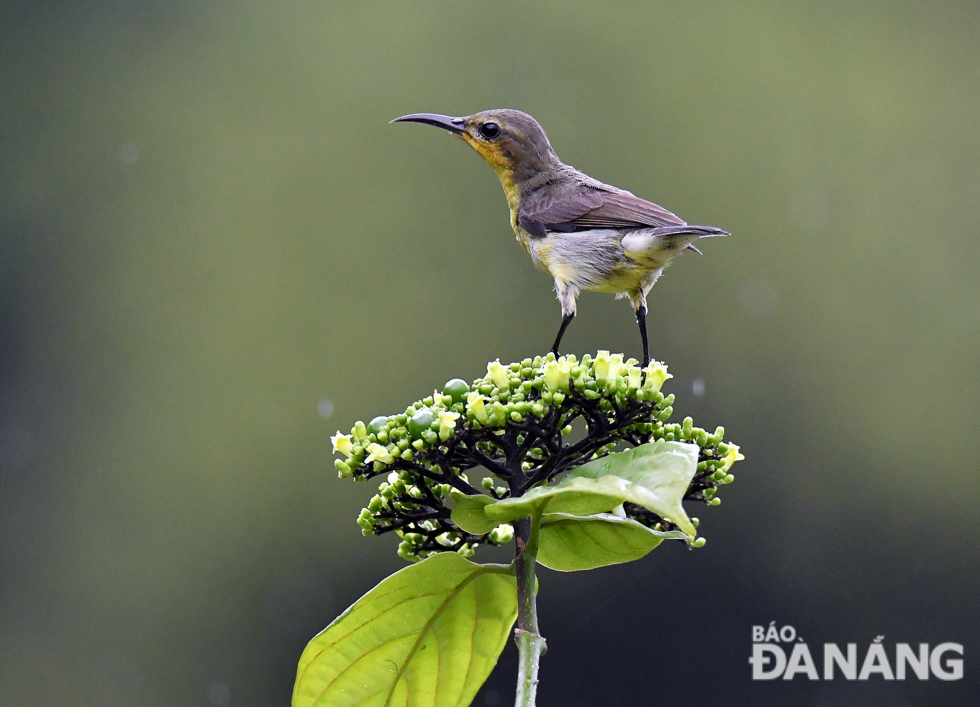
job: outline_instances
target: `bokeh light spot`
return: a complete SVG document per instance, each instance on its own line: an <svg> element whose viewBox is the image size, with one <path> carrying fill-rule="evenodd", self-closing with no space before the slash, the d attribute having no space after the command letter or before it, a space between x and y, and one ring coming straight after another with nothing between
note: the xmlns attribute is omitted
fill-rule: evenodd
<svg viewBox="0 0 980 707"><path fill-rule="evenodd" d="M230 696L230 690L225 684L216 680L211 682L208 688L208 697L210 704L216 707L223 707L229 704Z"/></svg>
<svg viewBox="0 0 980 707"><path fill-rule="evenodd" d="M329 398L321 398L317 403L317 409L320 416L324 419L330 419L334 413L334 404Z"/></svg>
<svg viewBox="0 0 980 707"><path fill-rule="evenodd" d="M701 378L695 378L692 384L692 392L695 397L702 397L705 393L705 381Z"/></svg>

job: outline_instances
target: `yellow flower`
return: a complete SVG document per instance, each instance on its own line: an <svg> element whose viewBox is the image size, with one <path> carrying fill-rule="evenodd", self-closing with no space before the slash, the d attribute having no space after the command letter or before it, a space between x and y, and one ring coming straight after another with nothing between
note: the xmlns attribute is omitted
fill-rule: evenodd
<svg viewBox="0 0 980 707"><path fill-rule="evenodd" d="M549 361L544 366L544 375L545 383L548 389L553 391L558 390L568 390L568 388L571 366L570 362L563 356L556 361Z"/></svg>
<svg viewBox="0 0 980 707"><path fill-rule="evenodd" d="M377 461L387 464L393 463L394 459L387 448L377 443L371 443L367 448L369 454L365 461L368 464L372 462Z"/></svg>
<svg viewBox="0 0 980 707"><path fill-rule="evenodd" d="M735 462L746 458L739 452L739 445L729 444L729 451L724 459L722 469L727 472Z"/></svg>
<svg viewBox="0 0 980 707"><path fill-rule="evenodd" d="M610 368L609 351L605 350L599 350L593 366L595 379L598 381L608 379Z"/></svg>
<svg viewBox="0 0 980 707"><path fill-rule="evenodd" d="M508 376L508 369L497 360L488 364L488 373L496 386L501 389L506 389L509 387Z"/></svg>
<svg viewBox="0 0 980 707"><path fill-rule="evenodd" d="M644 369L646 376L645 388L650 390L659 391L666 380L673 377L672 375L667 373L667 368L665 364L655 361L651 361L650 365Z"/></svg>
<svg viewBox="0 0 980 707"><path fill-rule="evenodd" d="M439 436L442 441L447 441L452 435L456 424L456 420L460 417L459 413L448 411L441 411L438 413L439 425Z"/></svg>
<svg viewBox="0 0 980 707"><path fill-rule="evenodd" d="M609 358L610 358L608 374L608 380L615 380L618 376L622 375L623 365L623 354L611 354Z"/></svg>
<svg viewBox="0 0 980 707"><path fill-rule="evenodd" d="M472 412L474 416L480 423L485 424L489 422L489 419L485 407L483 396L478 391L474 391L467 394L467 409Z"/></svg>
<svg viewBox="0 0 980 707"><path fill-rule="evenodd" d="M630 388L640 388L642 384L642 370L635 366L628 367L627 373L628 383Z"/></svg>
<svg viewBox="0 0 980 707"><path fill-rule="evenodd" d="M351 435L347 435L341 434L338 430L337 434L330 438L333 445L333 452L335 453L340 452L349 458L352 454L353 446Z"/></svg>

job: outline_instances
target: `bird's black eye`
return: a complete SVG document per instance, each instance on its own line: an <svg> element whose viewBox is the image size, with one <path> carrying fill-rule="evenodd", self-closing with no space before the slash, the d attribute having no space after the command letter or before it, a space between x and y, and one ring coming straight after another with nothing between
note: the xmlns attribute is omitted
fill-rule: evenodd
<svg viewBox="0 0 980 707"><path fill-rule="evenodd" d="M481 125L479 129L481 136L488 140L492 140L500 134L500 128L496 123L488 122Z"/></svg>

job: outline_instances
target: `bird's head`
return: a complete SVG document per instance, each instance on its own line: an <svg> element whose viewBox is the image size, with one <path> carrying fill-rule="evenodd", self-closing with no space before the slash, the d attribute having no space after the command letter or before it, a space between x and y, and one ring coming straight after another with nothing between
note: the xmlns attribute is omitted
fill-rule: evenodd
<svg viewBox="0 0 980 707"><path fill-rule="evenodd" d="M560 164L543 129L533 117L520 111L509 109L492 109L468 116L458 117L427 113L411 114L397 118L390 122L417 122L442 128L459 136L478 152L497 173L506 186L509 182L518 184L540 173Z"/></svg>

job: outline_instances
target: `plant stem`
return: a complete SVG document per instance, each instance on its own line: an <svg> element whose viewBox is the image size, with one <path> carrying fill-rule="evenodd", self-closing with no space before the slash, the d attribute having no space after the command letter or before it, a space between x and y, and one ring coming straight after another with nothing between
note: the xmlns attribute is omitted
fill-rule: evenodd
<svg viewBox="0 0 980 707"><path fill-rule="evenodd" d="M536 581L535 570L540 522L540 514L515 522L515 535L518 552L516 560L516 567L518 602L518 627L515 632L515 638L519 651L519 669L515 707L534 707L538 680L538 671L540 658L546 650L546 641L538 632L536 605Z"/></svg>

